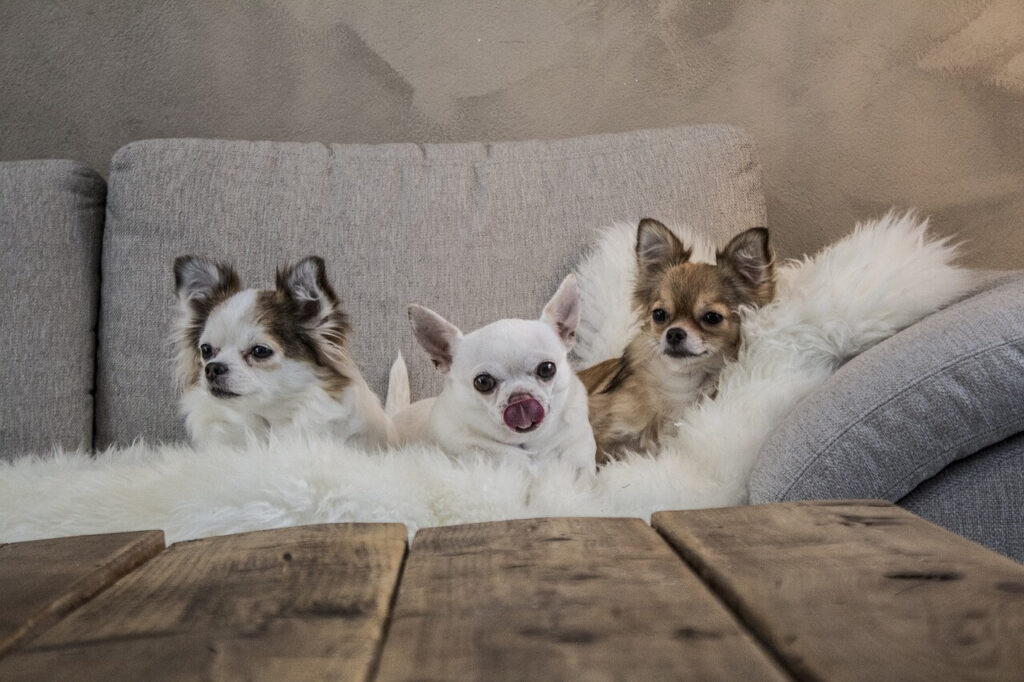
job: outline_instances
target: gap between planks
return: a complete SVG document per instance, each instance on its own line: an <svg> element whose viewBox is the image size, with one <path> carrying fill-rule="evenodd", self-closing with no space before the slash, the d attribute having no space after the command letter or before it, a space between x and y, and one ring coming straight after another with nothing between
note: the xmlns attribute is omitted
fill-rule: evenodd
<svg viewBox="0 0 1024 682"><path fill-rule="evenodd" d="M405 568L377 678L384 681L424 679L789 679L660 536L638 518L544 518L422 529L415 537Z"/></svg>
<svg viewBox="0 0 1024 682"><path fill-rule="evenodd" d="M365 679L372 669L407 544L405 527L397 524L340 524L299 527L226 536L175 544L28 644L0 661L0 679L55 679L73 668L77 680L237 678L256 679Z"/></svg>
<svg viewBox="0 0 1024 682"><path fill-rule="evenodd" d="M1024 663L1019 633L1024 630L1024 567L884 501L826 501L783 503L759 506L656 513L651 521L685 559L799 679L846 680L1018 679Z"/></svg>

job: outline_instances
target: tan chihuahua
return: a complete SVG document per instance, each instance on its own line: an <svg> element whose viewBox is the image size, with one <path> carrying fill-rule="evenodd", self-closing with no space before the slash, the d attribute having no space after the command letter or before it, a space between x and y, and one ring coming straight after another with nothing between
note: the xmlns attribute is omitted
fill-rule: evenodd
<svg viewBox="0 0 1024 682"><path fill-rule="evenodd" d="M589 415L597 445L598 465L619 457L626 451L643 452L656 448L662 438L675 432L675 422L704 395L713 395L720 371L727 361L736 358L740 344L740 306L762 306L774 296L774 267L766 227L753 227L734 237L716 256L715 264L691 262L691 251L665 225L654 219L642 219L638 225L636 245L637 277L633 295L635 308L642 317L641 329L620 358L611 358L578 373L589 393Z"/></svg>

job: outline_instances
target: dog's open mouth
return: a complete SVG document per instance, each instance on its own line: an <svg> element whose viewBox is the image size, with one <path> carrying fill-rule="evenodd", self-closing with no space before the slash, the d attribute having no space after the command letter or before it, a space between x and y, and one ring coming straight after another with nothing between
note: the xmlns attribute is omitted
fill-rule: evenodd
<svg viewBox="0 0 1024 682"><path fill-rule="evenodd" d="M518 433L527 433L538 427L543 420L545 413L544 409L540 402L530 396L524 396L509 404L504 410L503 417L505 424L510 428Z"/></svg>
<svg viewBox="0 0 1024 682"><path fill-rule="evenodd" d="M223 389L219 388L215 386L209 386L210 394L217 398L221 398L226 399L228 398L239 397L239 394Z"/></svg>

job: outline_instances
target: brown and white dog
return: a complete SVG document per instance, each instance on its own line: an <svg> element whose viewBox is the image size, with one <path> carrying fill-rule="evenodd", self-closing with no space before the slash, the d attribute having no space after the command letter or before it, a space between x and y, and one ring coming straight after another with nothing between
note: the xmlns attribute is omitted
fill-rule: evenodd
<svg viewBox="0 0 1024 682"><path fill-rule="evenodd" d="M764 305L774 296L774 267L766 228L754 227L734 237L716 256L715 264L692 262L692 252L664 224L652 219L644 219L638 224L636 246L637 277L633 294L634 305L641 317L641 329L621 357L610 359L578 372L589 393L589 414L598 448L599 465L628 451L643 452L656 447L661 439L675 430L674 423L702 397L714 393L719 372L728 360L736 358L740 344L740 307Z"/></svg>
<svg viewBox="0 0 1024 682"><path fill-rule="evenodd" d="M394 441L394 429L377 396L370 389L346 351L347 319L327 278L323 259L312 255L277 273L275 290L243 289L233 267L193 256L176 258L173 269L179 303L173 338L176 348L176 377L182 392L180 404L190 437L195 445L223 444L242 445L251 437L266 437L271 431L329 435L370 447L386 446Z"/></svg>

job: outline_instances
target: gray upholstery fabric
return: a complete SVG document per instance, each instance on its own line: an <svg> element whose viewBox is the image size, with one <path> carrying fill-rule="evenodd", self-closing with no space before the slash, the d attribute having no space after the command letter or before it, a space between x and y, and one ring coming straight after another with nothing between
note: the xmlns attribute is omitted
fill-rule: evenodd
<svg viewBox="0 0 1024 682"><path fill-rule="evenodd" d="M73 448L92 445L94 360L100 236L104 217L105 183L94 171L72 161L28 161L0 163L0 275L4 292L0 299L0 440L0 458L10 458L19 453L45 450L55 445Z"/></svg>
<svg viewBox="0 0 1024 682"><path fill-rule="evenodd" d="M166 441L184 436L172 386L167 336L173 305L171 259L188 252L236 262L245 285L270 286L274 267L312 253L322 255L353 324L352 352L371 385L381 393L395 352L402 350L409 362L414 399L435 393L441 382L410 333L405 310L410 301L430 306L467 331L499 317L535 317L602 225L648 215L705 229L719 239L766 220L759 171L749 143L738 130L723 126L697 126L543 142L431 145L335 145L184 140L146 141L124 146L112 160L104 252L97 411L97 444L129 441L138 436Z"/></svg>
<svg viewBox="0 0 1024 682"><path fill-rule="evenodd" d="M935 523L1019 561L1024 562L1024 434L1018 434L951 465L923 483L898 502L901 506Z"/></svg>
<svg viewBox="0 0 1024 682"><path fill-rule="evenodd" d="M847 363L819 390L802 402L769 438L759 454L749 483L752 503L791 499L849 498L899 499L952 462L1024 430L1024 274L1018 273L992 288L970 297L919 322Z"/></svg>

